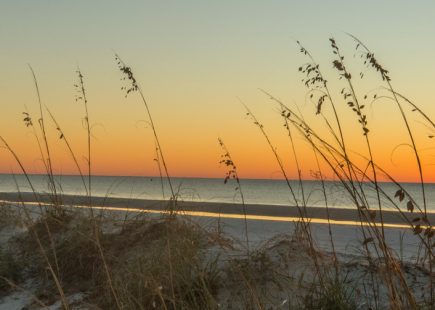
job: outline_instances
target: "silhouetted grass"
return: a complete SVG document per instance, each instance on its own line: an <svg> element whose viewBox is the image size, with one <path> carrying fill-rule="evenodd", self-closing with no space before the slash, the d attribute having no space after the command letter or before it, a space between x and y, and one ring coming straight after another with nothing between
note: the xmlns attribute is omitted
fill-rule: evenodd
<svg viewBox="0 0 435 310"><path fill-rule="evenodd" d="M0 288L6 295L14 289L25 292L35 305L47 307L60 300L62 309L361 309L434 309L433 264L435 260L432 239L435 233L428 218L423 169L413 131L409 125L409 117L403 108L404 103L423 116L429 127L435 129L435 125L427 114L393 88L389 73L362 42L351 36L357 43L356 50L365 63L359 77L363 78L367 69L377 70L385 87L381 89L395 102L401 114L400 123L404 125L417 162L416 169L420 176L423 206L419 204L380 164L373 151L373 136L367 116L367 94L356 93L356 81L346 67L347 63L335 39L330 39L334 59L332 64L337 83L344 84L340 94L332 94L324 74L307 49L297 42L309 62L298 68L304 76L303 84L308 87L307 100L313 104L312 115L324 121L326 130L315 130L298 109L292 108L267 92L262 91L277 104L277 119L282 121L294 155L299 181L298 189L293 188L280 156L260 121L244 103L247 113L269 145L288 187L293 205L298 208L300 219L294 223L293 235L281 234L257 244L250 243L241 178L227 148L219 137L219 141L225 153L221 162L229 168L223 182L233 177L237 182L237 192L241 196L245 219L245 242L223 231L220 223L203 223L184 214L178 202L180 195L173 188L151 112L142 90L131 69L116 55L118 66L129 86L122 88L128 95L137 92L143 101L155 141L156 159L162 180L164 173L169 182L172 197L165 204L166 213L159 217L135 211L125 213L96 209L92 197L92 128L82 73L78 68L77 100L82 100L85 108L85 128L87 132L87 183L73 150L54 116L47 110L76 166L87 195L87 210L65 206L62 187L54 178L49 142L45 130L44 115L36 77L32 71L38 95L40 114L36 127L30 114L25 112L24 124L34 133L47 178L49 203L43 203L42 194L35 190L18 156L0 135L0 140L19 165L28 182L37 205L33 208L25 204L18 187L18 205L0 204L0 228L23 227L27 229L9 239L10 247L0 243ZM341 185L343 195L349 198L358 212L359 227L364 237L359 248L367 262L341 260L335 248L329 212L330 205L324 183L327 168ZM320 250L312 228L307 197L298 160L298 150L294 143L295 137L302 138L311 147L316 160L313 164L315 179L321 183L327 216L332 255ZM390 247L385 237L384 202L390 204L421 242L415 266L402 261ZM354 120L364 138L363 148L369 153L362 164L351 159L343 133L343 123L337 109L338 105L345 105L354 112ZM429 287L416 296L415 283L408 280L411 267L429 276ZM383 191L378 184L380 174L397 186L395 196ZM68 298L77 292L86 294L82 301L74 303ZM407 202L407 212L419 214L412 220L400 206L400 202ZM329 104L334 116L330 119L322 113ZM374 192L377 203L370 204L368 198Z"/></svg>

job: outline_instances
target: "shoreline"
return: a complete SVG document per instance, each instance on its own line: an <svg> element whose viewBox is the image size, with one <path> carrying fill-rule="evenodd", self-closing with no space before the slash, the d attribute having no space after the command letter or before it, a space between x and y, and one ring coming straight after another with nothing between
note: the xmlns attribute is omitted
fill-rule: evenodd
<svg viewBox="0 0 435 310"><path fill-rule="evenodd" d="M298 220L301 211L307 214L308 218L318 223L323 222L327 223L328 216L326 207L313 207L299 208L295 206L263 205L257 204L245 204L246 215L251 219L265 220L286 221ZM243 204L214 202L178 201L179 205L186 214L201 216L207 216L216 217L220 214L224 217L230 217L237 218L244 215ZM102 208L131 209L137 209L151 212L160 213L165 210L165 204L169 201L134 198L128 199L123 198L103 197L93 197L92 202L93 206L100 209ZM329 207L329 216L331 224L352 225L359 223L359 217L357 209ZM399 211L389 210L383 210L383 214L384 224L388 224L388 226L403 225L410 226L403 218ZM88 207L88 202L86 196L62 195L64 205L75 206ZM3 201L11 203L17 203L20 199L18 193L0 193L4 197ZM37 203L33 193L21 193L22 200L26 203ZM419 213L404 212L404 215L411 221L419 216ZM46 193L40 196L45 204L50 203L49 197ZM435 213L428 213L428 221L435 221ZM380 217L378 211L375 219L380 225Z"/></svg>

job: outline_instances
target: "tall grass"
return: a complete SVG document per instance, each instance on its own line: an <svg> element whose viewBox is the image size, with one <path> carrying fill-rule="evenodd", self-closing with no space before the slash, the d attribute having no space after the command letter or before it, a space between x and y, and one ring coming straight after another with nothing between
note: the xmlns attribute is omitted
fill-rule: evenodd
<svg viewBox="0 0 435 310"><path fill-rule="evenodd" d="M36 127L28 111L24 112L24 123L33 133L48 182L48 193L37 192L17 154L0 135L0 140L16 161L29 184L38 209L31 208L26 204L17 185L19 216L11 212L12 205L0 205L0 210L7 221L0 222L3 226L19 218L30 231L15 239L12 249L0 248L0 288L22 290L40 306L47 307L60 299L63 310L76 307L69 297L77 291L88 293L87 298L78 307L109 309L361 309L363 305L368 309L435 309L433 274L434 253L432 239L435 233L428 217L423 165L404 105L409 105L422 116L429 127L435 130L435 125L423 110L393 88L389 72L383 68L370 50L357 38L350 36L357 43L356 50L364 61L360 77L366 76L367 69L377 70L385 86L381 89L397 104L402 119L397 121L405 127L417 163L416 170L420 178L423 206L419 204L391 174L379 165L379 159L374 156L373 143L375 132L371 131L367 116L366 95L357 92L356 81L346 67L347 63L335 38L330 39L334 59L332 76L338 82L327 82L326 76L307 49L297 40L301 52L308 57L308 62L299 68L308 89L307 100L313 104L311 113L324 121L326 129L317 130L305 119L312 119L263 90L276 104L276 119L283 122L297 170L298 190L293 186L281 157L262 124L244 102L246 112L268 144L287 185L293 206L299 211L299 221L293 224L293 235L282 234L258 244L249 241L249 227L241 177L222 139L218 140L225 153L220 163L229 168L224 180L235 179L242 202L246 245L238 238L209 223L203 223L185 214L178 200L180 196L173 187L169 171L148 102L132 70L115 54L124 83L121 89L128 95L138 93L143 103L153 135L164 200L163 176L168 180L172 197L165 204L165 211L159 219L138 211L121 215L94 204L92 189L92 128L82 72L78 68L77 99L84 103L87 155L86 159L87 173L83 173L74 151L53 114L46 108L77 169L87 196L87 210L66 206L61 184L55 179L40 92L35 73L31 70L37 92L37 101L40 113ZM359 227L363 237L359 247L368 263L341 261L333 236L334 226L331 221L325 171L330 171L341 186L344 195L351 200L358 215ZM385 236L385 203L391 205L404 222L421 241L417 266L429 275L429 293L416 296L407 276L410 266L394 253ZM329 240L333 255L320 251L309 213L308 194L305 188L299 159L301 154L295 143L295 139L303 139L310 147L315 157L313 177L320 182L327 216ZM353 112L368 155L363 162L353 160L344 133L345 129L339 105L347 105ZM386 192L378 185L381 174L398 187L394 196ZM20 287L26 275L43 283L36 291ZM329 83L344 84L341 93L335 94L330 90ZM368 198L374 192L377 203L370 203ZM330 119L323 111L329 106L332 112ZM407 201L407 212L399 206L402 201ZM420 215L412 220L408 213L415 213ZM43 202L47 195L51 203Z"/></svg>

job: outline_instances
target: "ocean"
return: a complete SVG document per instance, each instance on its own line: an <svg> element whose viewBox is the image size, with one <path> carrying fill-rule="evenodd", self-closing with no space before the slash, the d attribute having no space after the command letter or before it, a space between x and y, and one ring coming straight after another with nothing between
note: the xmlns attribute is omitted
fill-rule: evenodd
<svg viewBox="0 0 435 310"><path fill-rule="evenodd" d="M240 187L246 204L295 206L293 196L285 180L247 179L241 179L238 185L235 180L230 180L224 185L224 179L206 178L171 178L172 187L179 197L185 201L221 202L226 203L241 203ZM172 195L167 178L163 180L163 191L161 177L92 176L92 195L102 197L154 199L153 200L167 199ZM302 189L299 181L291 180L290 184L298 202L302 206L304 199L307 206L325 206L325 195L320 181L302 181ZM341 183L332 181L325 181L325 190L328 206L342 208L355 208L355 205ZM21 192L31 192L31 188L24 175L0 174L0 192L6 193L17 192L17 187L15 179ZM59 175L54 178L64 194L75 195L86 195L85 186L80 176ZM423 201L421 185L417 183L400 183L406 190L419 206L423 209ZM399 203L399 199L393 197L399 187L392 183L379 183L380 188L396 202L402 210L406 210L407 197L403 202ZM32 184L37 192L48 192L47 175L29 175ZM435 183L425 184L427 207L428 212L435 212ZM377 209L377 196L372 184L364 183L366 197L370 208ZM384 197L382 201L383 208L390 209L395 207ZM87 176L84 180L87 187Z"/></svg>

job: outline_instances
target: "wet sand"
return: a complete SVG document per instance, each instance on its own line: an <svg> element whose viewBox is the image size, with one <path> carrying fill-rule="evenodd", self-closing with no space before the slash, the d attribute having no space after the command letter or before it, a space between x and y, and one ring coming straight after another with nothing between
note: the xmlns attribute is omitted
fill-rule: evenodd
<svg viewBox="0 0 435 310"><path fill-rule="evenodd" d="M245 204L246 215L253 219L262 219L279 221L282 218L300 218L301 212L306 212L308 218L315 220L324 221L328 219L326 207L315 207L299 208L294 206L261 205L253 204ZM238 217L244 215L243 204L210 202L177 201L182 210L191 214L198 213L205 217L207 212L212 216L219 214ZM138 199L92 197L92 206L102 208L100 207L127 209L135 209L155 211L164 211L169 201ZM334 222L352 223L356 224L360 221L357 209L333 208L329 208L329 218ZM383 220L385 224L394 225L406 225L406 222L398 211L388 210L383 209ZM63 195L63 204L67 206L89 206L87 198L82 196ZM3 200L17 203L19 199L18 193L3 193ZM33 193L21 193L22 201L29 203L35 203L36 199ZM410 221L422 215L417 212L404 212L404 214ZM50 203L50 199L48 195L43 195L39 198L45 203ZM433 223L435 219L435 213L428 213L428 220ZM377 212L375 220L380 224L380 213Z"/></svg>

